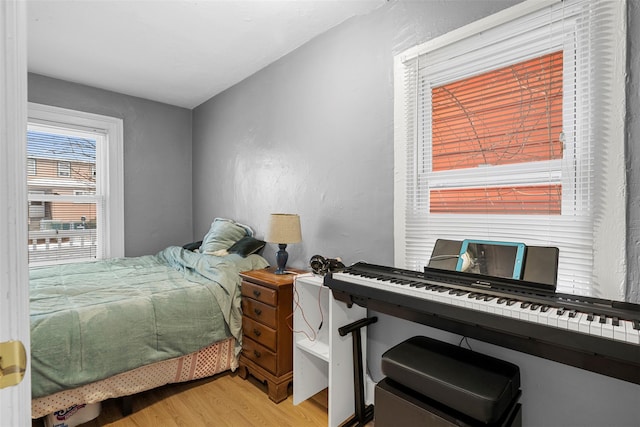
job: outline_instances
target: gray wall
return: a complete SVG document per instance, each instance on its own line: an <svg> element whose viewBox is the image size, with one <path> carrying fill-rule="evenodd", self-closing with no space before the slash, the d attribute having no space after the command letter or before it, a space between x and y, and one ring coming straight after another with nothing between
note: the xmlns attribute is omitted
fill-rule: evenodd
<svg viewBox="0 0 640 427"><path fill-rule="evenodd" d="M628 34L627 41L628 45L627 114L627 126L626 133L627 137L626 158L627 177L629 198L627 208L627 226L628 230L627 253L628 278L627 283L627 300L640 304L640 155L640 17L640 0L628 0Z"/></svg>
<svg viewBox="0 0 640 427"><path fill-rule="evenodd" d="M349 20L317 38L194 110L193 143L194 235L203 236L214 216L230 217L254 226L259 236L264 234L270 212L300 213L303 229L303 243L289 246L289 265L304 268L311 255L341 256L347 264L360 260L388 265L393 265L393 55L448 31L514 4L519 1L434 1L392 1L371 14ZM521 367L525 426L630 426L640 424L640 386L608 378L517 352L470 340L474 349L517 363ZM638 143L638 75L640 68L637 45L639 13L636 0L631 0L630 59L630 117L627 123L630 162L628 175L632 181L629 208L629 259L630 277L638 278ZM458 344L459 337L405 321L382 315L380 321L369 329L369 365L375 381L380 379L379 357L384 350L410 336L424 334ZM269 244L265 256L273 262L274 246Z"/></svg>
<svg viewBox="0 0 640 427"><path fill-rule="evenodd" d="M154 253L167 246L191 241L193 232L191 178L191 110L63 81L35 74L28 74L28 100L32 102L115 117L123 119L124 128L125 230L125 256L133 256Z"/></svg>

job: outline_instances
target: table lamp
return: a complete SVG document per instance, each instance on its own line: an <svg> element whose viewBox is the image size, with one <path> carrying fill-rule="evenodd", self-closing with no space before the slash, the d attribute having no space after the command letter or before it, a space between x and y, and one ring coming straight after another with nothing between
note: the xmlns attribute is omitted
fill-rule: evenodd
<svg viewBox="0 0 640 427"><path fill-rule="evenodd" d="M301 235L300 219L297 214L270 214L270 223L266 239L267 242L278 244L279 250L276 254L277 268L274 274L286 274L285 268L288 258L288 254L286 251L287 244L302 242Z"/></svg>

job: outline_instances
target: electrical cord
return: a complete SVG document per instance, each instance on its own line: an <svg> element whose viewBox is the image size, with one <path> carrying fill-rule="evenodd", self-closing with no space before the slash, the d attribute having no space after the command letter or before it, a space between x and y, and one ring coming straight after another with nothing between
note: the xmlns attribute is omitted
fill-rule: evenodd
<svg viewBox="0 0 640 427"><path fill-rule="evenodd" d="M317 338L318 333L322 328L324 321L324 315L321 303L321 295L323 287L319 285L317 301L320 318L320 323L317 329L314 328L306 317L304 310L300 302L300 296L294 280L293 291L293 309L291 314L287 318L287 327L294 333L300 333L306 336L309 341L314 342ZM292 324L294 315L297 310L299 310L302 321L306 324L306 328L299 330L294 329Z"/></svg>

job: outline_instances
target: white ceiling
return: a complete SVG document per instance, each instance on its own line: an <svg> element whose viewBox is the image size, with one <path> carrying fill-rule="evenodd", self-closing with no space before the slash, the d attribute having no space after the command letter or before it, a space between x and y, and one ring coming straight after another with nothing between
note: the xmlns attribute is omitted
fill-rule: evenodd
<svg viewBox="0 0 640 427"><path fill-rule="evenodd" d="M27 0L28 26L28 70L35 73L188 108L193 108L283 56L320 34L355 15L364 14L384 4L386 0L104 0Z"/></svg>

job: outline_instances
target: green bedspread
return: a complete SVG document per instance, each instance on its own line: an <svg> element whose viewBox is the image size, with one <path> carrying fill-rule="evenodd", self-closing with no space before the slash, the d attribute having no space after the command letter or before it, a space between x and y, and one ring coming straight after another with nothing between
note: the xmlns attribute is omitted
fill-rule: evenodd
<svg viewBox="0 0 640 427"><path fill-rule="evenodd" d="M96 381L147 364L187 354L232 335L238 340L238 352L241 338L240 281L238 272L267 267L267 262L257 254L246 258L233 254L221 257L196 253L177 247L170 247L155 255L34 268L30 270L31 348L32 396L36 398Z"/></svg>

